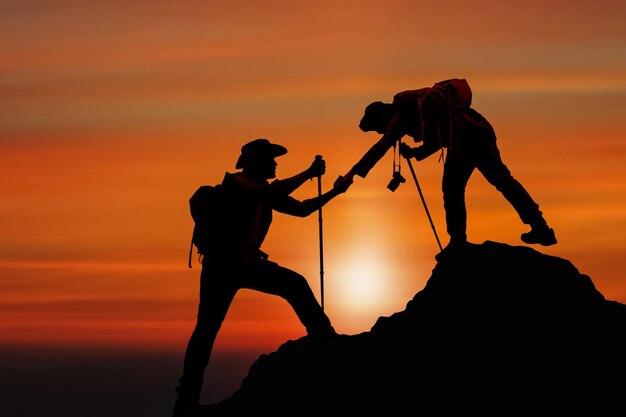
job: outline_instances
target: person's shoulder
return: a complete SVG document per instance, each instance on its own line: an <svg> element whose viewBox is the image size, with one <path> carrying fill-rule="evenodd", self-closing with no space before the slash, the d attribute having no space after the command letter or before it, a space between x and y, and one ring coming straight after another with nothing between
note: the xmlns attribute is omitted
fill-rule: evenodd
<svg viewBox="0 0 626 417"><path fill-rule="evenodd" d="M240 172L232 173L228 172L225 172L221 184L223 185L227 185L231 184L236 181L237 181L237 177L241 175L241 173Z"/></svg>
<svg viewBox="0 0 626 417"><path fill-rule="evenodd" d="M469 108L461 112L457 120L457 128L466 135L475 135L479 136L486 135L494 135L494 130L490 122L480 113L474 109Z"/></svg>
<svg viewBox="0 0 626 417"><path fill-rule="evenodd" d="M226 181L227 177L229 179L234 179L242 177L244 177L244 176L243 172L230 172L226 171L224 174L224 178Z"/></svg>
<svg viewBox="0 0 626 417"><path fill-rule="evenodd" d="M472 107L469 107L462 110L460 114L465 121L470 124L475 124L488 123L487 119L480 113Z"/></svg>
<svg viewBox="0 0 626 417"><path fill-rule="evenodd" d="M267 180L254 179L242 172L238 172L236 173L226 173L222 184L223 188L229 192L238 194L242 193L249 194L256 194L265 192L270 189L270 185Z"/></svg>
<svg viewBox="0 0 626 417"><path fill-rule="evenodd" d="M223 179L221 183L224 188L229 190L233 190L249 186L254 184L246 175L241 172L229 173L231 172L226 172Z"/></svg>

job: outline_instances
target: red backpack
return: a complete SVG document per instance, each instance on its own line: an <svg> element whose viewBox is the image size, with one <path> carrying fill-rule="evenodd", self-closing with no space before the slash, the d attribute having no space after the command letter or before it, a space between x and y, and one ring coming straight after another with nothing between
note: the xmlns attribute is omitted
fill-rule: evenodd
<svg viewBox="0 0 626 417"><path fill-rule="evenodd" d="M198 188L189 199L190 211L194 224L189 254L188 267L192 268L192 261L193 246L196 246L200 259L205 255L219 246L224 237L225 232L224 213L226 209L223 194L222 185L218 183L215 185L203 185Z"/></svg>
<svg viewBox="0 0 626 417"><path fill-rule="evenodd" d="M454 78L438 82L431 87L403 91L395 94L392 104L399 107L405 107L418 112L421 125L421 132L435 132L430 136L426 133L425 138L430 137L437 140L442 148L441 158L444 158L443 149L443 144L447 142L450 150L454 146L456 138L453 127L455 119L455 113L463 111L471 107L472 95L471 88L465 79ZM445 123L449 125L447 138L442 138L438 123ZM430 124L428 130L426 124Z"/></svg>
<svg viewBox="0 0 626 417"><path fill-rule="evenodd" d="M437 113L437 118L449 114L451 110L468 108L471 106L472 96L471 88L465 79L455 78L438 82L431 87L403 91L396 94L393 99L393 104L400 105L417 102L420 108L428 107L429 111L433 111Z"/></svg>

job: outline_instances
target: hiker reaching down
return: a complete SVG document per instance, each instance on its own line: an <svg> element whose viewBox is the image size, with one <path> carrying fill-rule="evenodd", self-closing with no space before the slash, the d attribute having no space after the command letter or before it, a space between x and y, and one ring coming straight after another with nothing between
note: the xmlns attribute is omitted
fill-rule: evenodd
<svg viewBox="0 0 626 417"><path fill-rule="evenodd" d="M492 126L481 114L471 107L471 90L464 79L453 79L437 83L433 86L417 90L409 90L396 94L392 103L374 102L367 106L359 125L360 129L365 132L374 131L383 135L352 168L345 177L351 180L355 174L365 179L368 173L390 148L397 144L405 135L413 138L415 142L421 142L420 146L412 147L400 141L399 150L402 156L420 161L440 151L443 158L443 149L447 149L442 180L442 189L447 230L450 240L444 252L467 243L466 224L465 188L475 168L501 193L517 212L523 223L530 225L532 230L521 235L521 240L527 244L554 245L557 241L553 229L549 227L538 205L522 185L511 174L501 157L496 141L496 135Z"/></svg>
<svg viewBox="0 0 626 417"><path fill-rule="evenodd" d="M174 407L174 417L194 407L199 403L204 373L209 361L214 342L231 303L238 290L246 288L281 297L289 303L306 330L308 336L320 340L328 340L338 337L329 319L318 302L305 277L268 259L261 247L271 224L274 211L295 216L306 217L349 188L351 181L341 177L336 180L332 189L316 197L301 201L289 195L310 179L323 175L326 169L325 161L317 156L309 168L290 178L267 182L276 176L276 157L286 154L288 149L280 145L271 143L266 139L256 139L244 145L236 164L238 172L225 174L221 187L230 207L223 212L223 218L215 220L227 226L228 232L212 250L203 254L200 282L200 296L196 326L188 342L184 358L183 373L176 388L178 395Z"/></svg>

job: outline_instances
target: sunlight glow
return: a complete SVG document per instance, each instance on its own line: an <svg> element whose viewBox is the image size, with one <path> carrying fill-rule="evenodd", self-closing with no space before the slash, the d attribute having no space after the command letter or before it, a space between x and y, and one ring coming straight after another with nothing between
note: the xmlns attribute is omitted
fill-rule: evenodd
<svg viewBox="0 0 626 417"><path fill-rule="evenodd" d="M360 313L379 310L389 296L392 290L387 283L385 276L389 274L385 272L385 254L377 248L370 247L366 249L355 250L352 255L347 257L345 263L340 264L340 272L338 276L343 278L338 283L337 291L343 308L354 313Z"/></svg>

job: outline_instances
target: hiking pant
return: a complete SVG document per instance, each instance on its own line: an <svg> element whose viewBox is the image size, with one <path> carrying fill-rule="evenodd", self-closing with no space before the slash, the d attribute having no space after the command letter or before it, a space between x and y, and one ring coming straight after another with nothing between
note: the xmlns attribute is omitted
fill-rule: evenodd
<svg viewBox="0 0 626 417"><path fill-rule="evenodd" d="M308 335L321 338L335 333L330 321L322 309L305 278L297 273L265 259L259 259L246 263L219 263L207 262L203 264L200 281L200 298L196 325L187 346L183 366L183 373L176 391L178 395L177 403L194 405L199 402L205 370L208 365L215 339L236 293L239 289L246 288L282 297L289 303L306 329Z"/></svg>
<svg viewBox="0 0 626 417"><path fill-rule="evenodd" d="M465 190L469 179L476 168L505 198L517 212L523 223L540 226L546 223L537 204L522 185L513 177L501 158L495 137L490 128L488 128L487 134L479 138L473 137L471 143L464 143L463 148L454 153L450 152L445 162L442 183L443 199L446 219L447 231L451 239L466 240L466 225L467 217L465 201Z"/></svg>

